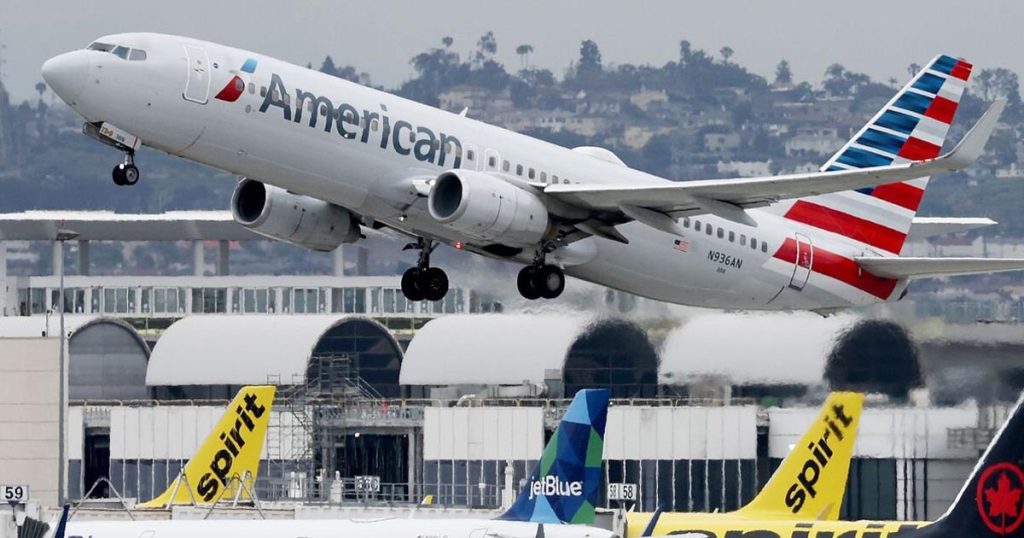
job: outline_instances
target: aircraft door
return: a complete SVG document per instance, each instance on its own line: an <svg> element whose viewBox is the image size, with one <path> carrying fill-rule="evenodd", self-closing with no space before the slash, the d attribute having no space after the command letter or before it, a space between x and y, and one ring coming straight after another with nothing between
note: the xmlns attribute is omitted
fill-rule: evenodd
<svg viewBox="0 0 1024 538"><path fill-rule="evenodd" d="M210 77L209 58L205 49L194 45L185 45L185 49L188 63L185 89L183 93L184 99L200 104L207 104L210 86Z"/></svg>
<svg viewBox="0 0 1024 538"><path fill-rule="evenodd" d="M795 234L796 246L796 259L794 269L789 286L799 291L803 289L809 278L813 262L813 247L809 237L802 234Z"/></svg>

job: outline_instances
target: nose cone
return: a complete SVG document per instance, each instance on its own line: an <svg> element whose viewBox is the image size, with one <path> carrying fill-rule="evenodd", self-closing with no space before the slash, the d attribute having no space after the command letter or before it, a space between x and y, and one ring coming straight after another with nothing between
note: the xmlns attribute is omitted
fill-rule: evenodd
<svg viewBox="0 0 1024 538"><path fill-rule="evenodd" d="M89 60L87 51L74 51L59 55L48 60L42 65L42 77L53 91L63 100L71 106L85 86L89 68Z"/></svg>

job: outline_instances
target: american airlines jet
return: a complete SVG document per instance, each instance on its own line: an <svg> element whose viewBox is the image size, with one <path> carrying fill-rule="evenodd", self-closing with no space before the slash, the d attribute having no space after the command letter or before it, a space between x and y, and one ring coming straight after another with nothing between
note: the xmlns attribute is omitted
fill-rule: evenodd
<svg viewBox="0 0 1024 538"><path fill-rule="evenodd" d="M418 263L402 276L403 293L411 300L440 300L449 289L446 272L429 264L431 252L439 243L525 264L516 281L526 299L559 297L565 286L565 274L666 302L718 308L829 310L900 299L913 278L1024 269L1024 259L899 257L931 175L962 169L978 158L1006 103L996 102L951 152L939 155L973 66L965 61L941 54L934 59L817 172L767 177L671 181L629 168L609 150L593 147L565 148L408 100L249 51L184 37L146 33L103 36L87 47L51 58L41 70L51 88L85 119L84 133L123 152L125 160L113 170L114 183L130 186L140 179L133 155L141 144L242 176L230 201L237 222L265 236L324 251L360 239L363 229L394 229L414 239L408 247L419 250Z"/></svg>

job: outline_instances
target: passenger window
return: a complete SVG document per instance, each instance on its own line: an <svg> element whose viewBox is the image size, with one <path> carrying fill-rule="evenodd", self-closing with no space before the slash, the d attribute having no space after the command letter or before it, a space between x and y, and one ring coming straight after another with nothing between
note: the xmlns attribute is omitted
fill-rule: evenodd
<svg viewBox="0 0 1024 538"><path fill-rule="evenodd" d="M724 229L720 227L717 230L717 237L719 238L723 238L724 236Z"/></svg>
<svg viewBox="0 0 1024 538"><path fill-rule="evenodd" d="M137 49L132 49L129 54L128 59L131 61L143 61L147 59L147 55L145 50Z"/></svg>
<svg viewBox="0 0 1024 538"><path fill-rule="evenodd" d="M373 131L377 131L378 129L378 124L379 126L378 120L375 119L371 121L371 130Z"/></svg>
<svg viewBox="0 0 1024 538"><path fill-rule="evenodd" d="M731 242L735 242L735 235L733 231L729 231L728 236L728 240Z"/></svg>
<svg viewBox="0 0 1024 538"><path fill-rule="evenodd" d="M766 253L767 251L767 244L766 242L762 242L761 245L761 251Z"/></svg>
<svg viewBox="0 0 1024 538"><path fill-rule="evenodd" d="M713 232L714 226L710 225L707 225L706 228L706 234L709 236L713 235Z"/></svg>
<svg viewBox="0 0 1024 538"><path fill-rule="evenodd" d="M245 86L244 82L239 79L235 79L235 88L239 93L244 92ZM133 54L136 51L132 50Z"/></svg>
<svg viewBox="0 0 1024 538"><path fill-rule="evenodd" d="M528 171L528 178L530 179L534 179L535 175L535 170L532 168L531 167Z"/></svg>
<svg viewBox="0 0 1024 538"><path fill-rule="evenodd" d="M740 234L740 245L742 246L746 246L746 238L745 234Z"/></svg>
<svg viewBox="0 0 1024 538"><path fill-rule="evenodd" d="M683 225L685 228L689 228L690 226L690 220L687 216L682 219Z"/></svg>
<svg viewBox="0 0 1024 538"><path fill-rule="evenodd" d="M129 48L122 46L118 46L114 48L112 53L117 56L123 59L127 59L129 52Z"/></svg>
<svg viewBox="0 0 1024 538"><path fill-rule="evenodd" d="M516 166L516 174L520 176L522 176L523 172L523 167L521 164Z"/></svg>
<svg viewBox="0 0 1024 538"><path fill-rule="evenodd" d="M694 228L696 232L700 232L702 228L702 226L701 221L695 219L694 224Z"/></svg>
<svg viewBox="0 0 1024 538"><path fill-rule="evenodd" d="M475 156L475 154L474 150L470 149L468 149L466 154L467 156L467 160L471 160L470 161L474 160Z"/></svg>
<svg viewBox="0 0 1024 538"><path fill-rule="evenodd" d="M540 171L540 181L544 183L548 182L547 181L547 176L546 172L542 171L541 173Z"/></svg>
<svg viewBox="0 0 1024 538"><path fill-rule="evenodd" d="M260 90L260 94L261 98L265 98L267 94L267 87L265 86L261 86Z"/></svg>
<svg viewBox="0 0 1024 538"><path fill-rule="evenodd" d="M510 163L508 160L504 160L506 161L503 161L503 167L502 165L503 171L508 172L510 169Z"/></svg>
<svg viewBox="0 0 1024 538"><path fill-rule="evenodd" d="M750 245L753 250L756 250L757 248L757 242L756 238L751 238L750 241Z"/></svg>
<svg viewBox="0 0 1024 538"><path fill-rule="evenodd" d="M488 166L492 168L496 166L496 161L495 157L491 156L488 159Z"/></svg>
<svg viewBox="0 0 1024 538"><path fill-rule="evenodd" d="M250 82L248 85L248 90L250 94L255 94L255 84Z"/></svg>
<svg viewBox="0 0 1024 538"><path fill-rule="evenodd" d="M568 179L563 178L563 184L570 184L570 180Z"/></svg>
<svg viewBox="0 0 1024 538"><path fill-rule="evenodd" d="M409 136L409 141L410 143L414 143L416 140L416 135L414 131L410 131Z"/></svg>
<svg viewBox="0 0 1024 538"><path fill-rule="evenodd" d="M558 176L556 175L552 175L552 184L558 184L559 180Z"/></svg>

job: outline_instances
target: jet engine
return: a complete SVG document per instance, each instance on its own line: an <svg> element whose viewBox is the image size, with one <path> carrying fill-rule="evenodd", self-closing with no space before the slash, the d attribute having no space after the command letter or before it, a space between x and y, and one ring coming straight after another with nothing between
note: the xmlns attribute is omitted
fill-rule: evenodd
<svg viewBox="0 0 1024 538"><path fill-rule="evenodd" d="M318 199L298 194L245 177L237 185L231 198L231 209L235 221L254 232L272 239L283 241L318 251L330 251L345 243L354 242L360 238L359 223L351 212L343 208Z"/></svg>
<svg viewBox="0 0 1024 538"><path fill-rule="evenodd" d="M428 210L433 218L451 229L477 241L498 242L508 245L525 246L535 245L543 239L549 230L549 219L548 210L538 196L488 173L465 170L451 170L441 174L434 182L428 197Z"/></svg>

